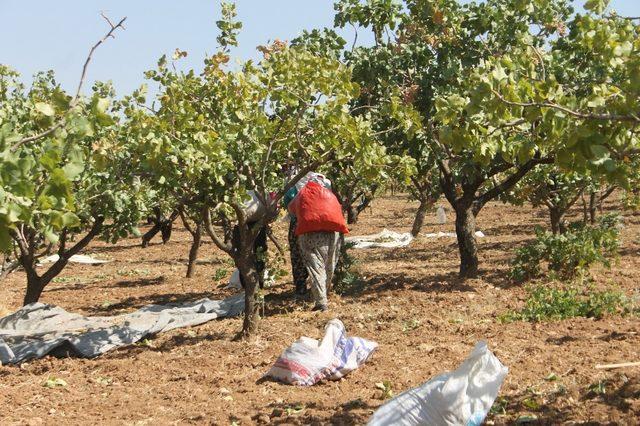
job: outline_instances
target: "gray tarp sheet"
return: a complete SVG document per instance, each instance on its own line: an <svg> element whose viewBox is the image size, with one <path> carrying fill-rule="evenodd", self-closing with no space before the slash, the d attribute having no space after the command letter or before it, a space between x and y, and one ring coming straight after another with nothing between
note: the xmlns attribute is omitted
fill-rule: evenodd
<svg viewBox="0 0 640 426"><path fill-rule="evenodd" d="M108 317L88 317L68 312L57 306L38 303L27 305L16 312L0 319L0 364L14 364L30 359L43 357L54 349L61 347L69 348L80 356L87 357L95 357L117 347L133 344L147 336L171 330L177 328L198 325L215 319L240 315L244 309L244 293L221 300L202 299L194 302L163 305L148 305L132 313Z"/></svg>

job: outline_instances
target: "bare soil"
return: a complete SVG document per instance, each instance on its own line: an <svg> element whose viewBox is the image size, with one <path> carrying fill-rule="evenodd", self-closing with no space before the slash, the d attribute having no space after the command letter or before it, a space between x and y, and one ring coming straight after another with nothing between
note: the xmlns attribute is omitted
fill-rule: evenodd
<svg viewBox="0 0 640 426"><path fill-rule="evenodd" d="M278 424L363 424L383 401L376 383L388 380L397 394L463 362L477 341L486 338L491 349L509 369L497 403L486 424L509 425L526 416L537 419L531 424L635 425L640 423L640 369L596 370L595 364L640 361L640 323L637 316L609 316L599 320L583 318L544 323L499 323L498 315L524 305L526 289L509 281L507 274L514 248L532 239L535 225L547 226L547 216L542 210L491 203L479 214L478 226L487 236L480 239L481 278L462 282L456 278L458 256L454 238L419 238L406 248L360 250L356 252L363 283L344 296L331 295L330 313L311 313L311 302L296 299L288 276L267 291L266 314L257 337L245 342L232 340L241 327L241 319L224 319L189 329L173 330L141 344L116 350L96 359L51 356L16 366L0 366L0 424ZM230 261L210 243L204 244L194 279L184 279L190 235L178 228L166 246L155 240L149 248L141 249L139 239L126 239L113 247L97 241L85 252L114 260L99 266L71 265L44 293L41 301L88 315L113 315L137 309L146 304L229 296L224 287L233 268ZM380 348L366 365L340 381L302 388L260 379L284 348L301 335L320 338L327 320L338 316L345 324L349 333L377 341ZM637 297L640 274L640 216L627 213L619 261L610 270L595 268L592 273L597 288L614 288ZM404 232L410 230L416 204L400 196L388 196L377 200L352 229L352 235L370 234L386 228ZM0 284L0 310L12 311L20 307L25 285L24 273L18 271ZM435 225L435 214L431 212L422 232L453 231L451 211L448 225ZM68 385L51 389L43 386L48 378L62 378ZM286 224L277 223L276 232L282 242L286 242ZM547 380L553 372L558 380Z"/></svg>

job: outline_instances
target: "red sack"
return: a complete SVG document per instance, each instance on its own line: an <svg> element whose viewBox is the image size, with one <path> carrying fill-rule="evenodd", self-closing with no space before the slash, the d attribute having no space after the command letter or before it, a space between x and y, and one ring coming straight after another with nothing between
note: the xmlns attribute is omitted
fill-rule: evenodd
<svg viewBox="0 0 640 426"><path fill-rule="evenodd" d="M343 215L341 205L331 190L315 182L312 181L307 183L291 202L288 207L289 211L297 217L297 224L295 234L296 236L312 232L339 232L346 235L349 232Z"/></svg>

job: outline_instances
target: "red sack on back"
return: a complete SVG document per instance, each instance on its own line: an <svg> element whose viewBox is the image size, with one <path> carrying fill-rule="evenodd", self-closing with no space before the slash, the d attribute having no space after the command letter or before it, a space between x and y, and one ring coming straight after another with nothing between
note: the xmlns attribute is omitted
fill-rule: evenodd
<svg viewBox="0 0 640 426"><path fill-rule="evenodd" d="M343 215L341 205L331 190L315 182L308 182L291 202L288 207L289 211L295 215L297 220L297 224L295 234L296 236L312 232L339 232L345 234L349 232Z"/></svg>

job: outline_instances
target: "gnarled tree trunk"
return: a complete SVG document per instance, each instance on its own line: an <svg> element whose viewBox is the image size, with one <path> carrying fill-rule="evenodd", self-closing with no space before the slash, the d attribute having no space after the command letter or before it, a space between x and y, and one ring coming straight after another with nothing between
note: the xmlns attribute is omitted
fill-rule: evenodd
<svg viewBox="0 0 640 426"><path fill-rule="evenodd" d="M20 251L20 255L18 259L25 271L27 276L27 288L23 302L25 306L31 303L38 302L44 289L55 277L59 275L66 266L69 260L72 256L77 254L83 249L101 232L104 218L97 218L92 227L86 235L69 249L66 249L67 235L66 228L62 233L60 239L58 253L59 258L41 275L38 274L36 268L36 247L26 241L20 236L14 234L14 239L18 244Z"/></svg>
<svg viewBox="0 0 640 426"><path fill-rule="evenodd" d="M257 260L255 254L251 253L244 253L233 259L239 271L245 294L245 313L242 331L242 337L247 337L253 334L258 330L259 318L260 318L259 311L260 304L258 300L257 290L259 286L259 274L257 268Z"/></svg>
<svg viewBox="0 0 640 426"><path fill-rule="evenodd" d="M188 266L186 276L188 278L192 278L194 274L197 259L202 237L202 227L200 223L197 223L195 227L194 231L192 235L192 244L189 253Z"/></svg>
<svg viewBox="0 0 640 426"><path fill-rule="evenodd" d="M347 205L349 206L345 206L345 208L347 215L347 224L356 224L358 220L359 212L358 212L356 207L352 205Z"/></svg>
<svg viewBox="0 0 640 426"><path fill-rule="evenodd" d="M41 277L37 274L35 270L35 266L24 267L27 277L27 287L24 299L23 300L23 305L25 306L29 304L38 302L44 289L48 283Z"/></svg>
<svg viewBox="0 0 640 426"><path fill-rule="evenodd" d="M589 220L591 225L594 225L596 221L597 209L597 194L596 192L592 192L590 193L589 204Z"/></svg>
<svg viewBox="0 0 640 426"><path fill-rule="evenodd" d="M564 220L564 216L566 211L557 206L548 206L552 231L554 235L560 234L564 234L566 231L566 225Z"/></svg>
<svg viewBox="0 0 640 426"><path fill-rule="evenodd" d="M475 278L478 274L478 254L477 243L475 237L476 226L474 209L468 204L460 203L455 206L456 219L455 223L456 227L456 234L460 257L460 267L459 274L461 278Z"/></svg>
<svg viewBox="0 0 640 426"><path fill-rule="evenodd" d="M417 237L421 231L423 226L426 215L431 205L432 204L425 199L421 199L418 209L417 209L413 224L411 233L413 237Z"/></svg>
<svg viewBox="0 0 640 426"><path fill-rule="evenodd" d="M152 228L143 235L142 240L142 247L148 247L150 242L159 231L161 234L163 243L166 244L170 239L172 231L172 226L175 219L180 215L178 210L173 211L171 215L167 218L163 217L158 208L155 218L152 218L151 221L154 224Z"/></svg>

